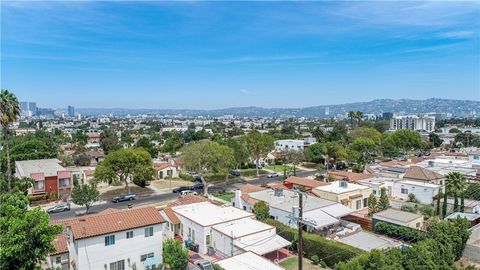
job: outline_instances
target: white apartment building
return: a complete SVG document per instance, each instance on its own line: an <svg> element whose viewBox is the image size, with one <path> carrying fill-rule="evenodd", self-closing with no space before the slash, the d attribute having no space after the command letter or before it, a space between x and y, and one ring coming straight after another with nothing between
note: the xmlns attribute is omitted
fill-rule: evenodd
<svg viewBox="0 0 480 270"><path fill-rule="evenodd" d="M279 140L275 141L275 150L278 151L289 151L293 150L302 151L307 147L312 144L316 143L316 138L312 137L306 137L302 140Z"/></svg>
<svg viewBox="0 0 480 270"><path fill-rule="evenodd" d="M165 221L155 207L146 207L136 209L122 210L108 209L98 214L66 220L53 221L54 224L60 224L65 227L66 245L68 249L68 264L65 263L65 258L61 257L59 261L64 269L80 270L89 269L119 270L132 269L141 270L162 263L162 245L163 241L162 228ZM50 257L55 256L53 252Z"/></svg>
<svg viewBox="0 0 480 270"><path fill-rule="evenodd" d="M428 116L406 115L402 116L394 116L390 121L390 130L408 129L415 130L425 130L431 132L435 130L435 116Z"/></svg>

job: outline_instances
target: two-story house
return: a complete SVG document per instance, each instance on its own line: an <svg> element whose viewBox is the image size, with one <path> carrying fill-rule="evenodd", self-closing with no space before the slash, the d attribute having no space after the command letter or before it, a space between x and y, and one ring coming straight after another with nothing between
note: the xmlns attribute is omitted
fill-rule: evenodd
<svg viewBox="0 0 480 270"><path fill-rule="evenodd" d="M116 270L133 269L142 270L149 266L161 264L162 260L162 245L163 241L162 230L165 221L155 207L140 208L124 210L108 209L98 214L86 216L65 220L54 221L53 224L60 224L64 225L68 251L68 269L93 269ZM60 258L60 263L64 264L64 259Z"/></svg>
<svg viewBox="0 0 480 270"><path fill-rule="evenodd" d="M29 194L37 195L38 194L47 194L50 196L56 196L59 198L69 196L72 185L71 172L59 164L62 163L57 159L42 159L40 160L33 160L17 161L15 162L16 170L15 177L21 178L28 177L34 179L34 185L28 191Z"/></svg>

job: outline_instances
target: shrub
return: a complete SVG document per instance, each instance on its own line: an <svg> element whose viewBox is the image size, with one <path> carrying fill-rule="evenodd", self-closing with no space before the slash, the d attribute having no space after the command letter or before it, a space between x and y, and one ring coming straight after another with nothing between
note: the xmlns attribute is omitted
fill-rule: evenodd
<svg viewBox="0 0 480 270"><path fill-rule="evenodd" d="M183 173L179 173L179 178L184 179L182 180L190 181L194 182L196 180L191 175Z"/></svg>
<svg viewBox="0 0 480 270"><path fill-rule="evenodd" d="M434 215L434 210L433 206L429 205L424 205L419 208L421 209L419 209L422 214L423 215L428 218Z"/></svg>
<svg viewBox="0 0 480 270"><path fill-rule="evenodd" d="M401 207L401 211L409 212L413 213L417 213L416 212L415 208L409 205L402 205Z"/></svg>
<svg viewBox="0 0 480 270"><path fill-rule="evenodd" d="M41 194L39 195L28 195L28 198L29 202L34 202L44 200L48 199L47 198L47 194Z"/></svg>
<svg viewBox="0 0 480 270"><path fill-rule="evenodd" d="M410 242L416 242L425 239L427 235L425 232L411 228L403 226L396 225L381 221L375 224L374 231L378 233L382 234L396 238L400 238L403 240Z"/></svg>
<svg viewBox="0 0 480 270"><path fill-rule="evenodd" d="M312 255L314 256L310 256L312 257L310 258L313 264L315 265L319 264L319 259L318 255Z"/></svg>
<svg viewBox="0 0 480 270"><path fill-rule="evenodd" d="M317 168L318 164L313 162L303 162L302 166L306 168Z"/></svg>
<svg viewBox="0 0 480 270"><path fill-rule="evenodd" d="M417 203L418 201L415 195L416 194L410 193L408 196L407 202L410 202Z"/></svg>
<svg viewBox="0 0 480 270"><path fill-rule="evenodd" d="M332 267L336 264L342 261L346 261L359 255L364 253L364 251L345 244L329 240L317 234L305 233L303 235L303 249L305 253L305 256L310 258L315 255L323 259L325 264L330 267ZM296 249L297 235L297 230L274 220L266 219L265 223L275 226L278 234L292 243L292 248Z"/></svg>

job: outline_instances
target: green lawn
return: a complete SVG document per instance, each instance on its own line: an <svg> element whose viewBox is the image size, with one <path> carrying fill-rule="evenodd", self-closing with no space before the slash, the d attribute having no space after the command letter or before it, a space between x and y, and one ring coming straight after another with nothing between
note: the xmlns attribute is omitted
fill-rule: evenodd
<svg viewBox="0 0 480 270"><path fill-rule="evenodd" d="M226 201L230 202L231 198L232 198L236 195L235 194L234 192L225 192L227 193L218 194L214 196L216 197L225 201Z"/></svg>
<svg viewBox="0 0 480 270"><path fill-rule="evenodd" d="M280 263L280 267L281 266L287 270L294 270L298 269L298 258L296 257L292 257L290 258L285 260ZM311 261L307 259L303 258L303 269L308 270L319 270L324 269L318 265L313 265Z"/></svg>
<svg viewBox="0 0 480 270"><path fill-rule="evenodd" d="M283 173L285 167L287 170L288 171L293 170L293 166L289 165L269 165L264 168L266 169L276 171L278 173Z"/></svg>

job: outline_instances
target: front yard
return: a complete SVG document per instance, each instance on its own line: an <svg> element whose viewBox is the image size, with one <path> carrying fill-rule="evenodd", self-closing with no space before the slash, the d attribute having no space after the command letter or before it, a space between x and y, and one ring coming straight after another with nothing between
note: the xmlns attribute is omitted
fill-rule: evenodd
<svg viewBox="0 0 480 270"><path fill-rule="evenodd" d="M294 270L298 269L298 257L292 257L280 262L280 266L281 266L287 270ZM303 258L303 269L308 270L314 270L329 269L327 268L322 268L322 267L318 265L314 265L311 261L305 258Z"/></svg>
<svg viewBox="0 0 480 270"><path fill-rule="evenodd" d="M215 196L215 197L225 201L230 202L231 198L232 198L236 195L235 194L234 192L227 192L223 193L220 193L216 195Z"/></svg>

